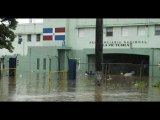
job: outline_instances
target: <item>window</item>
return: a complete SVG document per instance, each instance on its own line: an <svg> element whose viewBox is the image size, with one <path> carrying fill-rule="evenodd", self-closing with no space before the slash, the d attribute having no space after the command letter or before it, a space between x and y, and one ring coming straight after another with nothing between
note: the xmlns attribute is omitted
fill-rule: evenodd
<svg viewBox="0 0 160 120"><path fill-rule="evenodd" d="M160 25L156 25L155 28L155 35L160 35Z"/></svg>
<svg viewBox="0 0 160 120"><path fill-rule="evenodd" d="M146 32L146 27L144 26L138 26L138 36L145 36Z"/></svg>
<svg viewBox="0 0 160 120"><path fill-rule="evenodd" d="M44 58L43 61L43 69L46 70L46 58Z"/></svg>
<svg viewBox="0 0 160 120"><path fill-rule="evenodd" d="M113 36L113 28L111 27L107 27L106 30L106 36Z"/></svg>
<svg viewBox="0 0 160 120"><path fill-rule="evenodd" d="M79 28L81 29L78 29L78 37L84 37L85 36L85 32L83 28Z"/></svg>
<svg viewBox="0 0 160 120"><path fill-rule="evenodd" d="M36 37L36 41L40 41L40 34L37 34Z"/></svg>
<svg viewBox="0 0 160 120"><path fill-rule="evenodd" d="M39 71L40 67L40 60L41 59L37 58L37 68Z"/></svg>
<svg viewBox="0 0 160 120"><path fill-rule="evenodd" d="M22 35L18 35L18 44L21 44L22 40Z"/></svg>
<svg viewBox="0 0 160 120"><path fill-rule="evenodd" d="M128 36L128 27L122 27L122 36L125 36L123 37Z"/></svg>
<svg viewBox="0 0 160 120"><path fill-rule="evenodd" d="M30 42L31 42L31 34L28 34L27 37L27 41Z"/></svg>

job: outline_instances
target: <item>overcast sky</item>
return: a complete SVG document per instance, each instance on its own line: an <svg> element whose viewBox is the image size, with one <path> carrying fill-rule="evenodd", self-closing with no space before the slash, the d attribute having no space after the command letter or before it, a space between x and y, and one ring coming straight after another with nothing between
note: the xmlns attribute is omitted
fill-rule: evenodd
<svg viewBox="0 0 160 120"><path fill-rule="evenodd" d="M17 19L18 22L21 23L29 23L29 19L25 18L21 19ZM32 19L32 22L35 23L42 23L43 21L43 19Z"/></svg>

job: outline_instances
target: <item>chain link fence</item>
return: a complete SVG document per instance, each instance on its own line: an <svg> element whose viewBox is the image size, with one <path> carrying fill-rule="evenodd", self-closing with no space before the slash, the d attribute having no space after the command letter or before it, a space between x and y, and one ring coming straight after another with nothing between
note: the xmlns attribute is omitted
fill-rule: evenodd
<svg viewBox="0 0 160 120"><path fill-rule="evenodd" d="M130 73L134 73L131 75L138 76L149 76L149 65L147 64L139 64L123 63L103 63L102 66L102 71L104 75L124 75L128 73L128 74ZM87 74L90 75L94 75L95 73L95 63L79 63L77 66L77 73L87 75Z"/></svg>
<svg viewBox="0 0 160 120"><path fill-rule="evenodd" d="M105 76L109 76L124 75L128 73L133 73L132 75L136 77L148 77L159 76L160 70L160 66L156 65L140 64L122 63L103 63L102 66L102 71ZM78 77L81 76L88 76L86 75L94 76L96 71L95 70L95 63L78 63L76 69L76 73ZM30 75L30 72L33 74L35 74L39 72L34 72L32 73L31 71L25 72L25 71L16 70L16 68L12 68L10 69L1 69L0 72L0 77L12 76L16 76L21 77L21 73L24 77L25 74L26 76ZM63 70L61 71L50 71L42 72L47 78L54 79L68 79L68 70Z"/></svg>

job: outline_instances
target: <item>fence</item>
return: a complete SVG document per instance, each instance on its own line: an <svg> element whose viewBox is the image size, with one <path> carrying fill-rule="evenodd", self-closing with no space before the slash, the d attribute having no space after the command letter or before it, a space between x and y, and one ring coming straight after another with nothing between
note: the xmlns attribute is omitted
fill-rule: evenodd
<svg viewBox="0 0 160 120"><path fill-rule="evenodd" d="M123 63L102 63L102 72L106 75L121 75L126 73L130 73L134 71L134 75L137 76L148 76L149 74L149 65L147 64L139 64ZM92 76L95 72L95 64L93 63L79 63L79 65L77 67L77 72L81 74L86 74L84 73L92 74Z"/></svg>
<svg viewBox="0 0 160 120"><path fill-rule="evenodd" d="M68 77L68 71L63 70L61 71L50 71L48 75L48 78L51 79L55 79L66 80Z"/></svg>
<svg viewBox="0 0 160 120"><path fill-rule="evenodd" d="M8 69L1 69L0 72L0 77L16 77L25 78L29 78L40 79L38 78L42 76L40 75L45 76L46 79L63 79L63 80L67 79L68 75L68 71L63 70L61 71L54 71L46 72L48 71L44 72L38 72L28 71L18 70L15 68L12 68Z"/></svg>
<svg viewBox="0 0 160 120"><path fill-rule="evenodd" d="M103 63L102 66L102 71L104 74L105 75L121 75L127 73L132 73L130 72L134 71L134 76L149 76L151 77L160 76L160 66L156 65L140 64L122 63ZM94 75L95 73L95 63L78 63L76 68L77 76L82 75L86 76L85 75L85 74L87 71L88 75ZM44 72L46 77L47 77L51 79L68 79L68 71L62 70L64 71L53 71L47 72L49 71ZM19 71L15 69L17 68L12 68L10 69L1 69L0 72L0 76L2 77L9 76L13 76L17 75L20 76L20 74L27 75L31 74L29 70L28 73L24 71ZM33 72L33 74L36 74L38 72Z"/></svg>

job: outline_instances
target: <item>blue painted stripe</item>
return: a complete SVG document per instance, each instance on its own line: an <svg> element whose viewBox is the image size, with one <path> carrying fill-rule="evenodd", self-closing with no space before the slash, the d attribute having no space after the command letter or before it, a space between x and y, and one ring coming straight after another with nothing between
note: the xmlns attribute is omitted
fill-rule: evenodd
<svg viewBox="0 0 160 120"><path fill-rule="evenodd" d="M65 35L55 35L55 40L65 40Z"/></svg>
<svg viewBox="0 0 160 120"><path fill-rule="evenodd" d="M53 28L43 28L43 33L53 33Z"/></svg>

